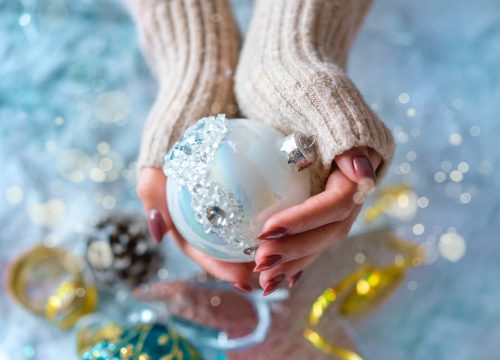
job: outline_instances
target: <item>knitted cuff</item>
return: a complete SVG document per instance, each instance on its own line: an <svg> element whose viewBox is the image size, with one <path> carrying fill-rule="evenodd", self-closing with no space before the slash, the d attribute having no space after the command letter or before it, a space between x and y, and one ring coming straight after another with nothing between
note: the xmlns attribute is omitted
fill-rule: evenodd
<svg viewBox="0 0 500 360"><path fill-rule="evenodd" d="M232 15L228 0L138 0L136 15L138 29L144 54L159 83L159 89L156 100L151 110L143 133L142 142L138 163L139 167L162 167L164 155L187 127L201 117L225 112L230 116L236 112L233 90L233 77L236 64L239 45L239 36Z"/></svg>
<svg viewBox="0 0 500 360"><path fill-rule="evenodd" d="M317 144L320 160L313 168L313 192L321 191L336 156L354 147L366 146L375 149L384 160L379 172L380 177L384 174L393 156L394 146L390 132L371 110L344 71L350 45L369 6L370 0L258 0L238 67L236 79L236 94L241 111L248 117L267 122L285 134L297 130L317 136Z"/></svg>
<svg viewBox="0 0 500 360"><path fill-rule="evenodd" d="M316 181L313 185L316 190L322 188L331 170L332 162L337 155L356 147L367 147L376 151L382 158L382 162L377 171L377 176L380 180L386 173L394 155L394 142L390 131L365 102L357 89L350 79L339 69L337 73L329 72L329 77L323 74L324 88L318 91L329 91L328 101L318 108L314 115L312 110L309 117L296 126L304 131L318 135L317 143L320 161L311 169L315 174Z"/></svg>

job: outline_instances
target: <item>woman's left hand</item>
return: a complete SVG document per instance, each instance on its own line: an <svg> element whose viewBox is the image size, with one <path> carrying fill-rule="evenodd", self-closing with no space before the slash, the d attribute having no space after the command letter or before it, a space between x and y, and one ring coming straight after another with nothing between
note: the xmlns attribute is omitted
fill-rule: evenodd
<svg viewBox="0 0 500 360"><path fill-rule="evenodd" d="M287 283L289 287L293 286L305 268L313 263L321 253L335 243L346 238L354 222L360 211L366 190L376 185L376 170L382 162L380 155L371 149L362 147L352 149L334 158L334 167L327 181L325 190L300 204L281 211L275 214L266 221L263 232L259 237L263 242L258 248L255 259L256 265L254 271L260 273L259 282L264 290L264 295L269 294L283 284Z"/></svg>

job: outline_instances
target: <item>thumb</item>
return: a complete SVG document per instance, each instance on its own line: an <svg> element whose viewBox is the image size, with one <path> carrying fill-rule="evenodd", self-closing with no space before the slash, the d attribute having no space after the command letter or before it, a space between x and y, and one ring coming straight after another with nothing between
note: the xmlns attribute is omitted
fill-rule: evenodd
<svg viewBox="0 0 500 360"><path fill-rule="evenodd" d="M359 184L364 183L364 184L374 186L376 183L376 170L382 162L382 160L379 154L373 150L366 147L358 147L347 151L339 155L334 159L337 166L342 172L342 173L352 181Z"/></svg>
<svg viewBox="0 0 500 360"><path fill-rule="evenodd" d="M153 237L157 242L161 242L168 229L171 222L170 218L168 214L166 199L166 177L160 169L152 168L143 168L140 172L137 185L137 192L147 214L147 219L150 232Z"/></svg>

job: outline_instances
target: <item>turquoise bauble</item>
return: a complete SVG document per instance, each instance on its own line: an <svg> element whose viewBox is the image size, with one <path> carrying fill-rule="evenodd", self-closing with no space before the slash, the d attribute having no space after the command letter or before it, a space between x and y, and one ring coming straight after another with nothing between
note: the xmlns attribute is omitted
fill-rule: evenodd
<svg viewBox="0 0 500 360"><path fill-rule="evenodd" d="M223 115L202 119L188 129L166 156L164 170L168 178L167 185L167 200L169 212L176 227L180 233L192 246L213 257L230 262L247 262L253 260L254 253L259 244L257 237L260 233L266 220L276 212L306 200L310 195L309 173L307 169L299 172L296 165L302 160L312 160L311 152L305 151L297 155L290 148L289 143L305 141L306 137L295 135L285 138L269 125L253 120L242 119L226 120Z"/></svg>
<svg viewBox="0 0 500 360"><path fill-rule="evenodd" d="M144 360L201 360L201 356L188 341L184 339L173 330L162 324L141 324L130 327L118 332L114 330L111 336L96 343L81 356L81 360L129 360L133 359Z"/></svg>

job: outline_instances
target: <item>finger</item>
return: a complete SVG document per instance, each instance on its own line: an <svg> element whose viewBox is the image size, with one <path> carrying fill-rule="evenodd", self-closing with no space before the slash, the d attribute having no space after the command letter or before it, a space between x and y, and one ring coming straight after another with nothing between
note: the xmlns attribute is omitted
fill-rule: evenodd
<svg viewBox="0 0 500 360"><path fill-rule="evenodd" d="M251 282L253 274L252 270L255 264L251 263L231 263L218 260L203 253L188 244L174 227L169 230L169 235L178 245L184 253L192 259L206 271L211 275L219 279L241 287L245 290L251 289Z"/></svg>
<svg viewBox="0 0 500 360"><path fill-rule="evenodd" d="M281 239L263 242L257 250L255 257L255 261L257 265L254 271L259 272L267 270L282 263L298 259L316 253L320 253L333 244L347 237L348 233L362 206L357 205L353 211L346 220L339 222L326 225L307 232L294 235Z"/></svg>
<svg viewBox="0 0 500 360"><path fill-rule="evenodd" d="M359 184L364 181L370 181L372 187L376 182L376 171L383 161L381 157L375 150L365 147L357 147L343 153L335 158L335 162L338 168L352 181Z"/></svg>
<svg viewBox="0 0 500 360"><path fill-rule="evenodd" d="M168 214L166 198L166 183L167 179L162 170L155 168L143 168L140 172L137 185L137 192L146 211L147 212L156 209L160 212L162 216L167 222L171 221Z"/></svg>
<svg viewBox="0 0 500 360"><path fill-rule="evenodd" d="M311 255L305 256L301 258L281 264L268 270L261 272L259 276L259 283L263 289L268 289L277 281L273 281L273 279L278 279L283 278L282 283L274 288L276 288L286 283L290 284L296 275L302 271L314 262L318 258L321 253L318 252ZM282 274L285 274L284 279Z"/></svg>
<svg viewBox="0 0 500 360"><path fill-rule="evenodd" d="M329 177L324 191L308 199L302 203L283 210L270 217L265 223L262 234L259 235L259 239L266 240L272 240L284 237L293 234L302 233L335 222L341 221L347 218L351 213L355 205L353 198L357 191L357 184L348 179L339 169L335 169Z"/></svg>
<svg viewBox="0 0 500 360"><path fill-rule="evenodd" d="M148 224L151 233L154 239L159 242L161 241L168 228L173 226L169 215L168 214L166 199L166 178L161 170L153 168L143 168L140 173L137 186L137 192L147 214Z"/></svg>

